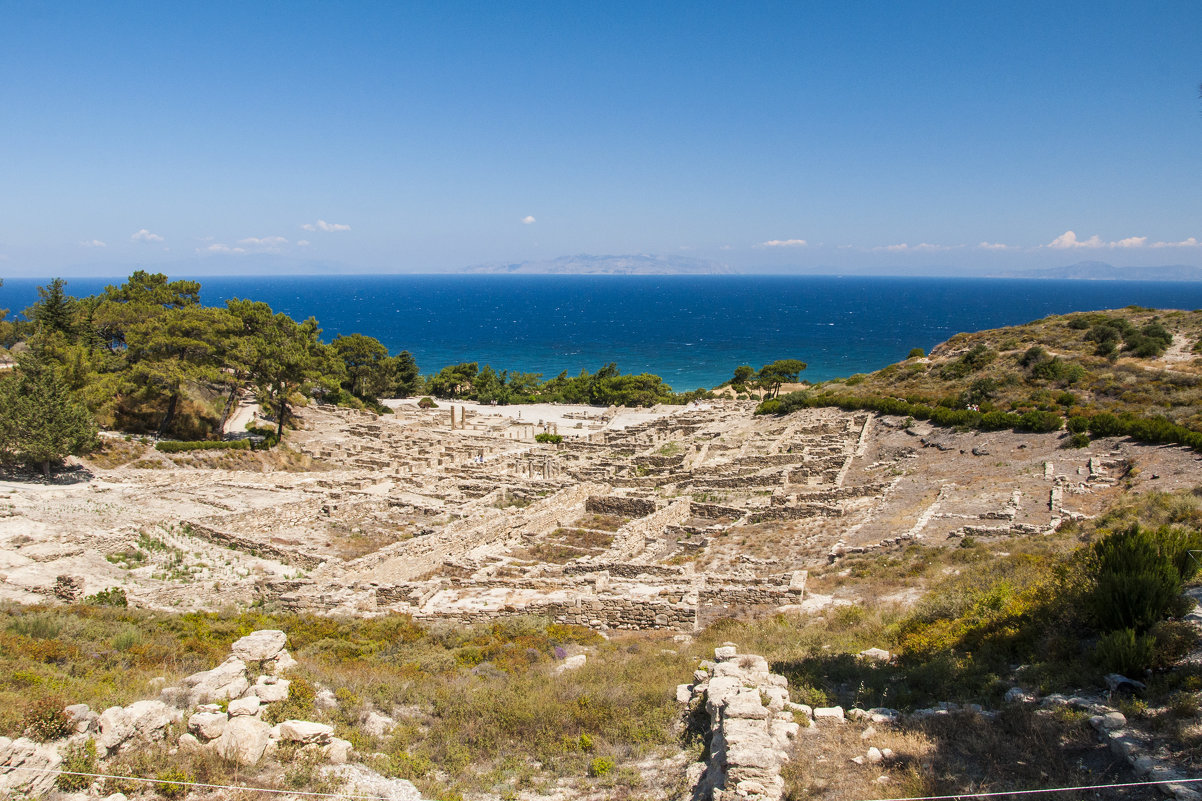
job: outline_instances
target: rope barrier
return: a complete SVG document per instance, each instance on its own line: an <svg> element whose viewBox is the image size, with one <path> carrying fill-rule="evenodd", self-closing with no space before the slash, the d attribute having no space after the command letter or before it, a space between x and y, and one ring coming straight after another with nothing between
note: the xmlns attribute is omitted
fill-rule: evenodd
<svg viewBox="0 0 1202 801"><path fill-rule="evenodd" d="M80 772L43 768L11 767L8 771L86 777L98 779L109 779L157 784L181 785L190 788L239 790L246 792L253 792L312 797L347 799L357 799L361 801L391 801L390 797L342 792L335 793L295 790L203 783L191 781L172 780Z"/></svg>
<svg viewBox="0 0 1202 801"><path fill-rule="evenodd" d="M9 772L25 772L86 777L100 779L109 779L159 784L182 785L193 788L237 790L251 792L312 797L347 799L358 799L362 801L390 801L390 797L342 792L335 793L203 783L195 782L67 771L43 768L11 767ZM1202 778L1184 778L1133 782L1019 790L951 794L945 795L875 799L871 801L953 801L957 799L1012 797L1022 795L1141 787L1202 782Z"/></svg>

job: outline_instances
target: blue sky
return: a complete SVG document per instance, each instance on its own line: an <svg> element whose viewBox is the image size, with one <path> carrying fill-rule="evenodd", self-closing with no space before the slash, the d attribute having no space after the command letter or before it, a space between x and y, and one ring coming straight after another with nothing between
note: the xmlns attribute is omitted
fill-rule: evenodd
<svg viewBox="0 0 1202 801"><path fill-rule="evenodd" d="M968 269L1043 267L1095 259L1118 264L1202 264L1199 170L1202 153L1202 3L391 3L25 3L0 1L0 275L121 274L137 264L182 272L249 273L269 265L328 264L360 272L449 270L476 263L550 258L574 253L652 253L712 259L739 269L829 269L961 265Z"/></svg>

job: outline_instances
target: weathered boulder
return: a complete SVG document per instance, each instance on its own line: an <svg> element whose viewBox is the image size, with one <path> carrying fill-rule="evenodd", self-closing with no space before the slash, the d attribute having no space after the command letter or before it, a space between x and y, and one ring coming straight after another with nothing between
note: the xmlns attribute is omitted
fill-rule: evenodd
<svg viewBox="0 0 1202 801"><path fill-rule="evenodd" d="M99 716L97 724L98 733L95 742L99 755L103 757L117 750L133 733L133 726L124 708L115 706L103 711Z"/></svg>
<svg viewBox="0 0 1202 801"><path fill-rule="evenodd" d="M168 726L174 721L180 718L178 711L169 709L161 700L142 700L134 703L125 708L127 717L133 729L134 736L143 741L150 742L164 737Z"/></svg>
<svg viewBox="0 0 1202 801"><path fill-rule="evenodd" d="M228 716L220 712L198 712L188 718L188 730L201 740L206 741L212 740L221 736L228 722Z"/></svg>
<svg viewBox="0 0 1202 801"><path fill-rule="evenodd" d="M279 738L284 741L302 743L314 743L325 744L330 742L333 737L334 731L333 727L328 725L310 721L298 720L286 720L278 725Z"/></svg>
<svg viewBox="0 0 1202 801"><path fill-rule="evenodd" d="M279 654L271 660L264 663L264 669L268 670L272 675L279 675L293 668L298 664L295 659L291 656L287 650L281 650Z"/></svg>
<svg viewBox="0 0 1202 801"><path fill-rule="evenodd" d="M62 759L55 747L36 743L26 737L15 740L0 736L0 796L4 797L25 795L39 797L46 795L53 789L56 777L53 772L61 767Z"/></svg>
<svg viewBox="0 0 1202 801"><path fill-rule="evenodd" d="M352 744L347 740L335 737L331 739L329 743L325 745L323 750L325 759L329 762L335 764L344 764L348 762L353 749Z"/></svg>
<svg viewBox="0 0 1202 801"><path fill-rule="evenodd" d="M361 764L345 764L327 768L324 772L345 782L344 791L349 794L372 797L389 801L422 801L421 794L413 784L406 780L385 778Z"/></svg>
<svg viewBox="0 0 1202 801"><path fill-rule="evenodd" d="M169 703L175 702L175 705L189 708L198 704L236 698L240 697L250 686L245 674L246 664L236 657L231 657L217 667L190 675L181 681L182 699L176 697L169 692L174 688L164 688L161 698Z"/></svg>
<svg viewBox="0 0 1202 801"><path fill-rule="evenodd" d="M231 647L231 651L234 657L245 662L263 662L277 657L284 648L288 636L282 630L259 630L243 637L233 643Z"/></svg>
<svg viewBox="0 0 1202 801"><path fill-rule="evenodd" d="M64 713L74 728L77 733L85 733L94 726L99 716L86 704L72 704L64 708Z"/></svg>
<svg viewBox="0 0 1202 801"><path fill-rule="evenodd" d="M397 722L391 717L379 713L375 711L370 711L361 724L361 728L366 734L376 737L384 737L391 731Z"/></svg>
<svg viewBox="0 0 1202 801"><path fill-rule="evenodd" d="M581 653L568 657L561 662L553 671L557 674L562 673L566 671L578 669L586 664L587 658L586 654Z"/></svg>
<svg viewBox="0 0 1202 801"><path fill-rule="evenodd" d="M131 741L148 743L163 739L170 724L179 718L179 713L158 700L142 700L125 707L110 707L100 714L96 722L97 735L94 740L100 757L109 756Z"/></svg>
<svg viewBox="0 0 1202 801"><path fill-rule="evenodd" d="M314 700L314 704L317 709L324 711L330 711L338 708L338 703L334 692L328 689L321 689L316 694Z"/></svg>
<svg viewBox="0 0 1202 801"><path fill-rule="evenodd" d="M216 742L217 752L224 758L247 766L256 764L262 757L269 741L271 728L268 724L252 716L243 715L230 719Z"/></svg>

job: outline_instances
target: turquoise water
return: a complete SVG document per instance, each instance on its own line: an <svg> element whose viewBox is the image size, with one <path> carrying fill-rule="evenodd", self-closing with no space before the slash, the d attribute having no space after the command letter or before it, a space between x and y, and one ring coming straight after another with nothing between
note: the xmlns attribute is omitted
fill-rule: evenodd
<svg viewBox="0 0 1202 801"><path fill-rule="evenodd" d="M377 337L393 351L410 350L423 372L433 372L447 364L466 361L552 376L562 371L594 370L613 360L623 372L656 372L678 391L713 386L728 379L737 364L759 365L780 358L800 358L810 365L803 377L818 380L874 370L904 358L912 347L929 348L958 332L1018 324L1051 314L1131 305L1192 309L1202 307L1202 283L919 278L736 276L390 276L209 277L201 279L204 303L218 304L233 296L261 300L297 318L317 317L325 338L357 332ZM20 311L36 299L36 286L46 281L8 279L0 289L0 306ZM76 295L92 294L117 279L69 279L67 290Z"/></svg>

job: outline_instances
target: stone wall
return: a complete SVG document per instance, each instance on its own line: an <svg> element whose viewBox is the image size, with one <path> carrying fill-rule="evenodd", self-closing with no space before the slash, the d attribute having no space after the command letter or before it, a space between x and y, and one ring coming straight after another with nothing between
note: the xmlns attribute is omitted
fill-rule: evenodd
<svg viewBox="0 0 1202 801"><path fill-rule="evenodd" d="M617 496L590 496L585 502L585 511L596 514L609 514L631 518L638 518L654 513L658 507L657 503L652 499Z"/></svg>
<svg viewBox="0 0 1202 801"><path fill-rule="evenodd" d="M299 566L308 569L316 568L324 562L323 558L296 550L280 548L269 543L217 530L196 522L184 521L184 525L190 528L190 533L215 544L265 558L275 559L285 563Z"/></svg>

